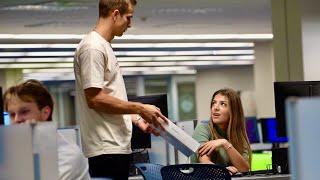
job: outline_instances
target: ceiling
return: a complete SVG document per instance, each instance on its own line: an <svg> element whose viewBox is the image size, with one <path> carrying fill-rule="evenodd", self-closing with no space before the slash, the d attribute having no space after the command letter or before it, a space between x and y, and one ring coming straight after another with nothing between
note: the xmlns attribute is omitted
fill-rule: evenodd
<svg viewBox="0 0 320 180"><path fill-rule="evenodd" d="M267 38L263 37L261 40L272 40L270 0L138 0L133 21L133 27L129 29L123 39L116 39L113 45L118 56L124 75L184 74L195 74L198 68L211 68L219 66L250 65L254 63L254 42L259 40L255 35L268 34ZM57 79L64 80L73 79L73 51L81 37L92 29L97 18L97 0L0 0L0 68L22 68L25 78L33 78L43 80ZM36 36L12 37L6 34L37 34ZM59 35L64 36L68 33L67 38L53 38ZM50 37L46 34L55 35Z"/></svg>
<svg viewBox="0 0 320 180"><path fill-rule="evenodd" d="M132 28L126 34L227 34L260 34L271 33L271 17L270 0L138 0L138 4L136 10ZM97 18L97 4L98 0L0 0L0 20L1 24L0 33L5 34L31 33L78 34L83 34L91 30L94 25Z"/></svg>

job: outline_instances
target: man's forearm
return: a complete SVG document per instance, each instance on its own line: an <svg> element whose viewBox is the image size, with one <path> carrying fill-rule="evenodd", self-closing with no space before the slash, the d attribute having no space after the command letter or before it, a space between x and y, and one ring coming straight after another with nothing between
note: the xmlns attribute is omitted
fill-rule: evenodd
<svg viewBox="0 0 320 180"><path fill-rule="evenodd" d="M110 114L138 114L140 113L142 108L143 108L141 103L125 101L115 97L109 95L102 92L99 93L99 94L92 98L88 99L87 100L88 105L90 108L100 112L102 112Z"/></svg>

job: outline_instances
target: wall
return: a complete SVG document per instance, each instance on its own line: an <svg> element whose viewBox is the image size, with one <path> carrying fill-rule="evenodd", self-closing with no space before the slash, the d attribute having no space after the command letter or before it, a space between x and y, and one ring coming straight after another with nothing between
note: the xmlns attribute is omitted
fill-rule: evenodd
<svg viewBox="0 0 320 180"><path fill-rule="evenodd" d="M232 88L236 90L247 91L253 91L254 89L253 70L253 66L232 66L228 67L221 67L217 68L207 69L198 70L196 77L196 94L197 116L198 120L208 119L210 112L210 102L212 94L217 90L227 87Z"/></svg>
<svg viewBox="0 0 320 180"><path fill-rule="evenodd" d="M274 99L274 95L273 82L275 81L274 68L274 62L273 53L272 42L256 42L255 45L255 56L256 58L254 66L254 76L255 96L257 108L257 117L260 118L275 117Z"/></svg>
<svg viewBox="0 0 320 180"><path fill-rule="evenodd" d="M303 57L304 79L308 81L312 80L315 81L319 81L320 79L319 66L320 68L320 49L319 51L320 43L320 0L308 0L304 1L300 0L302 15L301 19L302 23L301 22L302 28L302 41Z"/></svg>
<svg viewBox="0 0 320 180"><path fill-rule="evenodd" d="M22 82L23 80L22 70L20 69L0 69L0 86L3 87L4 91L9 87L15 85L16 85Z"/></svg>

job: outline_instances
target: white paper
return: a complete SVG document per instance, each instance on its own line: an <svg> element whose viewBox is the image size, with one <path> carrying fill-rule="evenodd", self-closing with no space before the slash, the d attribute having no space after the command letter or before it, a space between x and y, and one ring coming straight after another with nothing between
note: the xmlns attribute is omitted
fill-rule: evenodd
<svg viewBox="0 0 320 180"><path fill-rule="evenodd" d="M168 124L166 124L162 123L163 127L164 127L165 131L160 131L160 134L162 138L163 138L180 151L185 155L189 157L190 156L196 152L200 145L200 144L184 131L179 127L172 122L173 121L168 120Z"/></svg>

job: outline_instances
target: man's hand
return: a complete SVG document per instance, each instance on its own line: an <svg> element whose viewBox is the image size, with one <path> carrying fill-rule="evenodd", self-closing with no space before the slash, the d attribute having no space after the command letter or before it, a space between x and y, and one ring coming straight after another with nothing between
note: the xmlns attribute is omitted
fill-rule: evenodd
<svg viewBox="0 0 320 180"><path fill-rule="evenodd" d="M160 109L153 105L145 104L143 104L142 109L140 113L141 117L147 122L150 124L151 124L156 128L160 127L163 131L164 129L164 127L163 126L168 123L168 119L161 113Z"/></svg>
<svg viewBox="0 0 320 180"><path fill-rule="evenodd" d="M138 121L135 125L139 128L145 133L151 133L155 135L155 136L159 136L160 134L160 132L147 122L144 120L142 119Z"/></svg>

